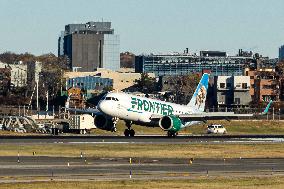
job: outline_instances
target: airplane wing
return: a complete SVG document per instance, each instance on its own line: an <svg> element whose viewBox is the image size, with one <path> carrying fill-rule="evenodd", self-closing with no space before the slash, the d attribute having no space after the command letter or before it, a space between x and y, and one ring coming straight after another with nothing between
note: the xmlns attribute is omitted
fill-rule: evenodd
<svg viewBox="0 0 284 189"><path fill-rule="evenodd" d="M199 121L216 120L220 120L224 119L225 120L238 119L244 117L251 117L254 115L252 114L236 114L233 112L203 112L205 113L189 114L185 114L179 115L179 119L180 118L185 121Z"/></svg>
<svg viewBox="0 0 284 189"><path fill-rule="evenodd" d="M233 112L199 112L201 113L185 114L175 115L184 121L186 122L189 121L200 121L217 120L227 120L238 119L244 117L252 117L259 114L236 114ZM263 112L259 115L263 115L267 114L270 107L272 103L272 101L270 101ZM159 119L163 117L163 115L153 115L152 114L151 119L155 120Z"/></svg>
<svg viewBox="0 0 284 189"><path fill-rule="evenodd" d="M199 121L216 120L220 120L224 119L225 120L238 119L242 117L251 117L254 115L252 114L236 114L233 112L201 112L203 113L185 114L175 115L184 121L186 122L189 121ZM159 119L164 116L160 115L154 115L150 117L152 118L150 119Z"/></svg>
<svg viewBox="0 0 284 189"><path fill-rule="evenodd" d="M102 113L97 109L92 108L84 109L71 108L67 108L65 109L72 112L85 113L89 114L98 115Z"/></svg>

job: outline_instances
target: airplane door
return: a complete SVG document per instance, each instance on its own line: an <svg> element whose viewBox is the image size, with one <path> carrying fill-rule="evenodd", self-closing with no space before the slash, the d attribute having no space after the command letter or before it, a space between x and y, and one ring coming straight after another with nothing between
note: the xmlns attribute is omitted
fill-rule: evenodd
<svg viewBox="0 0 284 189"><path fill-rule="evenodd" d="M120 102L117 102L117 106L118 112L117 113L120 118L122 115L122 110L123 110L121 105Z"/></svg>
<svg viewBox="0 0 284 189"><path fill-rule="evenodd" d="M122 104L119 102L118 101L117 106L118 111L117 114L118 116L123 119L127 119L128 118L128 114L127 107L126 107Z"/></svg>

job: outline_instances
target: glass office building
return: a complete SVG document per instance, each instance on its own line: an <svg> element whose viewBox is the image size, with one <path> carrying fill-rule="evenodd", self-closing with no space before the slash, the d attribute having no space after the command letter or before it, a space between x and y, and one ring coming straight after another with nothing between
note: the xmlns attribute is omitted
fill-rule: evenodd
<svg viewBox="0 0 284 189"><path fill-rule="evenodd" d="M284 45L282 45L279 49L279 60L284 60Z"/></svg>
<svg viewBox="0 0 284 189"><path fill-rule="evenodd" d="M84 77L80 77L70 78L67 80L67 87L68 89L72 87L77 87L86 90L86 91L91 90L96 90L100 91L107 87L113 87L113 79L97 77L95 76L88 76Z"/></svg>
<svg viewBox="0 0 284 189"><path fill-rule="evenodd" d="M144 56L144 55L135 57L135 72L142 73L142 72L151 73L155 73L156 76L173 75L186 75L192 73L201 72L204 70L209 70L213 76L216 75L242 75L243 71L246 66L256 66L256 60L252 57L227 56L221 57L206 57L193 55L181 54L175 54L173 55L148 55Z"/></svg>
<svg viewBox="0 0 284 189"><path fill-rule="evenodd" d="M119 47L120 41L119 35L107 34L105 34L104 37L103 57L103 68L113 70L118 70L120 67L120 51Z"/></svg>

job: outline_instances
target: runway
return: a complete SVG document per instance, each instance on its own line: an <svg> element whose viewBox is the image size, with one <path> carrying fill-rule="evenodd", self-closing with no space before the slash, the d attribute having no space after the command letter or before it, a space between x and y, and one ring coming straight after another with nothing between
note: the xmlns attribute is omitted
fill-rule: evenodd
<svg viewBox="0 0 284 189"><path fill-rule="evenodd" d="M43 156L38 156L36 154L33 156L0 156L0 183L7 182L29 181L40 180L46 181L51 180L75 180L79 181L98 180L119 180L130 179L130 174L132 179L187 179L203 177L216 177L220 176L227 177L268 176L284 176L284 158L233 158L229 159L209 158L200 158L192 160L189 158L150 158L140 157L131 159L131 164L129 158L117 158L117 155L112 158L99 158L91 156L78 155L78 157L66 157L63 153L63 157ZM124 144L128 143L139 144L197 144L215 143L219 144L250 143L284 143L283 135L248 135L238 136L222 135L205 136L201 135L191 136L179 136L175 138L170 138L163 136L139 136L133 137L111 136L84 136L80 135L72 136L0 136L0 145L19 144L23 146L34 145L57 144L61 144L59 146L66 144L83 144L87 143L96 144Z"/></svg>
<svg viewBox="0 0 284 189"><path fill-rule="evenodd" d="M75 158L67 157L45 157L39 156L19 157L19 163L18 161L18 157L12 156L14 157L0 157L0 182L13 182L19 180L32 180L36 179L51 180L106 180L129 179L130 175L132 179L164 179L191 178L203 176L208 177L226 176L227 177L240 177L251 176L284 175L284 159L204 159L196 159L191 162L187 159L165 158L156 159L146 158L138 158L132 159L131 165L128 158L103 158L79 157Z"/></svg>
<svg viewBox="0 0 284 189"><path fill-rule="evenodd" d="M147 135L149 136L144 135L132 137L116 136L103 136L81 135L72 135L58 136L38 135L36 136L0 136L0 143L8 143L29 144L36 143L34 144L55 143L98 143L111 144L115 143L120 144L126 143L143 144L175 144L204 143L219 143L226 144L249 143L284 143L284 135L188 135L178 136L174 138L169 138L165 136L160 136Z"/></svg>

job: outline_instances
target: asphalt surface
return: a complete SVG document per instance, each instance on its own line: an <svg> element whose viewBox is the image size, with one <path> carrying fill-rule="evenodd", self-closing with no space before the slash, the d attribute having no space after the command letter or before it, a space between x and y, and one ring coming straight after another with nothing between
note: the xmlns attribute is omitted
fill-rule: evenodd
<svg viewBox="0 0 284 189"><path fill-rule="evenodd" d="M14 157L0 157L0 182L12 182L20 179L21 181L25 180L42 179L51 180L49 179L60 180L106 180L129 179L130 175L132 179L157 179L170 178L174 179L179 178L187 178L204 176L207 177L218 176L235 177L254 176L260 175L264 176L271 175L284 175L284 159L199 159L195 159L191 163L189 159L170 159L164 158L160 159L140 158L131 159L132 163L130 164L128 158L89 158L79 157L75 158L67 157L44 157L40 156L22 157L12 156Z"/></svg>
<svg viewBox="0 0 284 189"><path fill-rule="evenodd" d="M209 177L223 176L228 177L267 176L284 175L284 158L256 158L246 159L242 158L234 159L220 159L208 158L189 160L191 159L173 158L132 158L130 163L128 158L113 158L75 157L62 157L28 156L0 156L0 183L7 182L16 182L23 181L28 182L41 180L45 181L52 180L76 180L80 181L97 180L113 180L130 179L130 174L132 179L182 179L199 178L200 176ZM179 136L175 138L170 138L162 136L140 136L132 137L110 136L83 136L0 136L0 144L21 144L25 145L34 144L45 144L50 143L59 144L78 143L98 143L111 144L115 143L160 144L174 144L207 143L220 143L224 144L241 143L284 143L284 137L280 135L255 135L233 136L226 135L224 136Z"/></svg>
<svg viewBox="0 0 284 189"><path fill-rule="evenodd" d="M62 136L54 136L41 135L37 136L0 136L0 143L10 143L29 144L33 143L37 144L52 143L106 143L104 144L111 143L123 143L152 144L177 144L200 143L222 143L226 144L239 143L284 143L284 135L198 135L178 136L174 138L169 138L165 136L155 136L151 135L147 136L143 135L143 136L128 137L120 136L96 136L84 135Z"/></svg>

